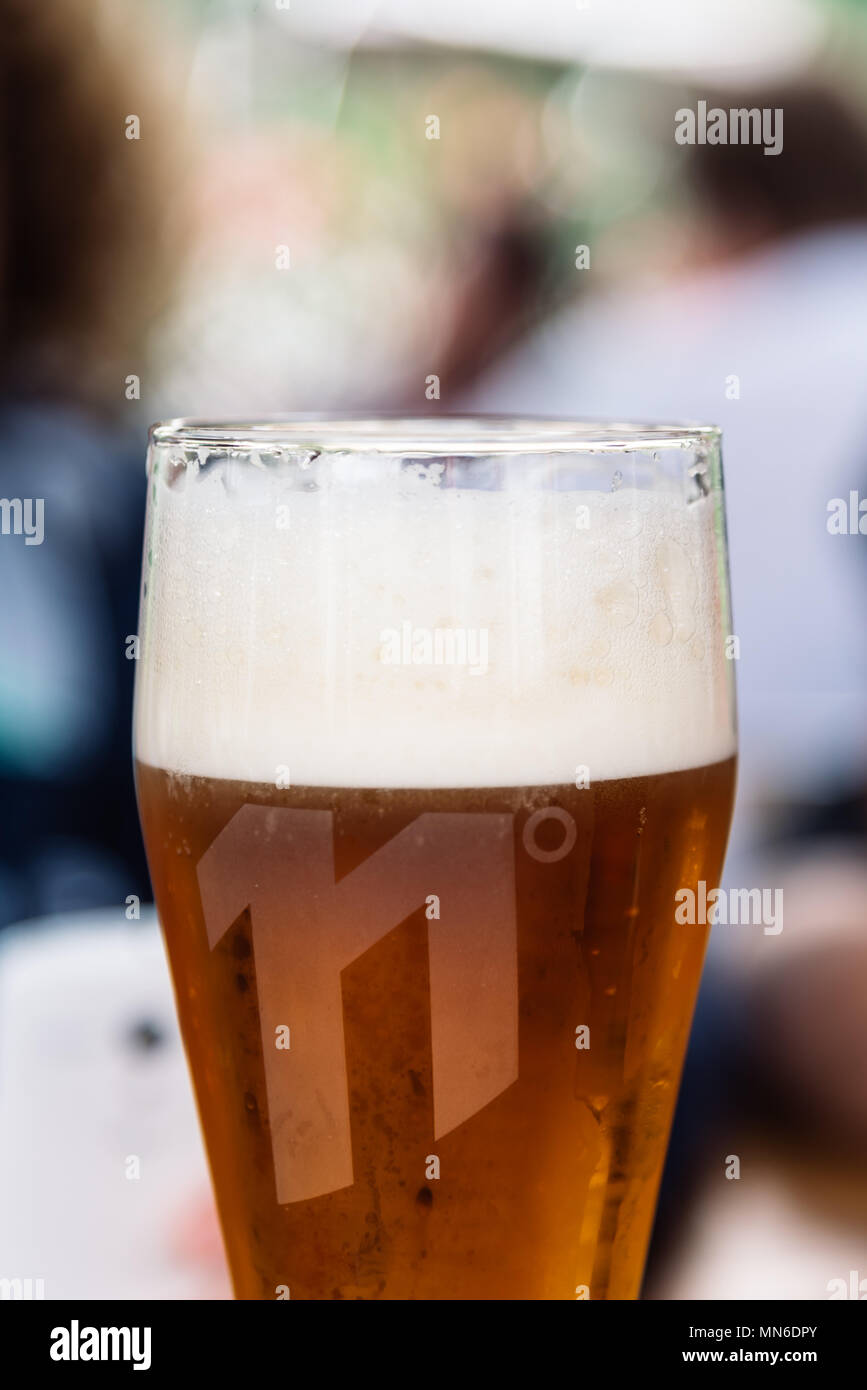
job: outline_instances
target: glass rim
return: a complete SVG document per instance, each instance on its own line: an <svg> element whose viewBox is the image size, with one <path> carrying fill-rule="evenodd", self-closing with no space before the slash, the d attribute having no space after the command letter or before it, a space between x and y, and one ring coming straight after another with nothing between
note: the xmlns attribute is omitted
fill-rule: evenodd
<svg viewBox="0 0 867 1390"><path fill-rule="evenodd" d="M443 456L502 455L560 453L626 453L664 449L685 450L718 443L722 434L719 426L686 422L665 424L590 421L541 416L465 414L408 416L393 414L324 413L263 417L257 420L214 420L180 417L153 424L148 432L150 445L201 448L314 450L319 453Z"/></svg>

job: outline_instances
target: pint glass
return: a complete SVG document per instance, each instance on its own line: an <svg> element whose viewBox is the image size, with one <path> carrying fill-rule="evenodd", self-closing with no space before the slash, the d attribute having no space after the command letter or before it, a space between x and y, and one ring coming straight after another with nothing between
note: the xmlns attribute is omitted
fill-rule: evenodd
<svg viewBox="0 0 867 1390"><path fill-rule="evenodd" d="M234 1285L238 1299L615 1300L637 1296L708 931L677 904L718 884L730 818L735 768L734 706L719 436L714 428L603 425L498 419L304 420L224 425L179 420L152 429L135 722L137 788L145 842Z"/></svg>

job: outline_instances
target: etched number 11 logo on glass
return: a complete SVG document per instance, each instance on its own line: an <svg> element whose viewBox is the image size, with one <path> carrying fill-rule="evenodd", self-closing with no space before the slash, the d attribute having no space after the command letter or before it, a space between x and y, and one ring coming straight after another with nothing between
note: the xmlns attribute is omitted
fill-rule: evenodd
<svg viewBox="0 0 867 1390"><path fill-rule="evenodd" d="M246 1299L591 1299L637 1297L708 929L676 921L677 893L719 880L733 797L735 736L719 436L715 429L444 418L214 425L180 420L152 430L135 724L137 786L146 846L237 1296Z"/></svg>

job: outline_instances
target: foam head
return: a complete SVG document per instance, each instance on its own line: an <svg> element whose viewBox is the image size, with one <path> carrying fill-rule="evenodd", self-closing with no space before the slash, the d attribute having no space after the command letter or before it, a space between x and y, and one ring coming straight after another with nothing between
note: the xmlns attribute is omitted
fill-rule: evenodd
<svg viewBox="0 0 867 1390"><path fill-rule="evenodd" d="M199 450L195 457L166 445L153 449L136 705L136 752L142 761L180 773L282 784L345 787L483 787L572 783L581 767L593 781L696 766L721 760L734 751L731 669L724 649L728 609L719 539L717 490L689 489L685 456L666 472L603 449L589 460L541 453L489 457L469 463L426 456L413 461L379 452L287 450L274 459Z"/></svg>

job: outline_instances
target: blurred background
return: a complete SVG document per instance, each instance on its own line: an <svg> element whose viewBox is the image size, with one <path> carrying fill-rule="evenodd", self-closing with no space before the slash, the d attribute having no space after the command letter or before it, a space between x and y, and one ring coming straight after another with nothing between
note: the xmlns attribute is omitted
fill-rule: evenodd
<svg viewBox="0 0 867 1390"><path fill-rule="evenodd" d="M44 1278L46 1296L226 1297L227 1286L139 836L130 770L131 636L136 630L147 424L176 414L229 416L303 410L510 411L599 418L714 421L724 430L742 740L739 801L726 881L785 889L784 932L722 926L714 932L647 1272L645 1298L867 1297L867 866L867 761L864 537L828 533L828 502L867 489L867 4L848 0L474 0L51 0L0 0L0 498L45 498L46 544L0 535L0 1161L0 1276ZM675 112L697 105L782 109L783 148L678 144Z"/></svg>

